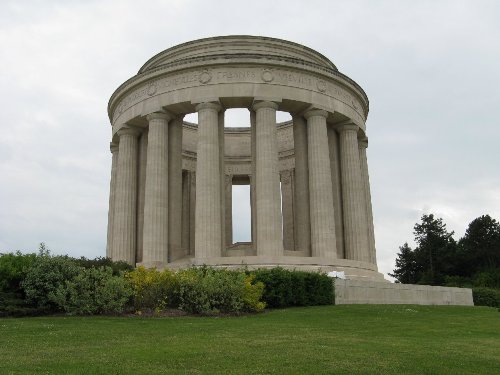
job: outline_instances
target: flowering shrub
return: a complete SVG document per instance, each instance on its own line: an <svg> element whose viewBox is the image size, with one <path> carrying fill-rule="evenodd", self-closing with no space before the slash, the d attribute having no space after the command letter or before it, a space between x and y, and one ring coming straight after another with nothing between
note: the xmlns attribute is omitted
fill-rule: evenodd
<svg viewBox="0 0 500 375"><path fill-rule="evenodd" d="M155 269L147 269L140 267L130 272L125 276L132 282L134 306L137 312L147 309L161 311L168 307L180 309L190 313L202 314L235 313L246 311L260 311L266 306L261 300L264 287L263 283L254 283L254 278L240 271L221 270L205 267L188 269L175 272L167 270L159 271Z"/></svg>

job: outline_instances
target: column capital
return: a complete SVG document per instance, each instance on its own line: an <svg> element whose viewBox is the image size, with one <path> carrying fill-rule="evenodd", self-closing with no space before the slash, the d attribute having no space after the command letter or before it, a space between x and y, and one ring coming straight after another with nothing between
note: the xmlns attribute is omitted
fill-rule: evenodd
<svg viewBox="0 0 500 375"><path fill-rule="evenodd" d="M154 112L147 115L146 118L148 121L148 122L153 120L160 119L168 121L172 120L174 117L174 115L169 112L165 111L156 111L158 112Z"/></svg>
<svg viewBox="0 0 500 375"><path fill-rule="evenodd" d="M123 127L117 131L117 135L121 137L123 135L132 135L136 137L141 133L141 130L135 127L132 127L127 126Z"/></svg>
<svg viewBox="0 0 500 375"><path fill-rule="evenodd" d="M198 112L201 110L208 109L214 110L218 112L222 109L222 106L217 102L209 101L211 102L204 102L200 103L195 106L195 110Z"/></svg>
<svg viewBox="0 0 500 375"><path fill-rule="evenodd" d="M345 123L341 123L335 126L335 128L339 131L357 131L359 130L359 126L351 122L347 122Z"/></svg>
<svg viewBox="0 0 500 375"><path fill-rule="evenodd" d="M309 117L318 116L323 117L326 119L328 115L328 113L327 111L315 108L310 108L312 109L308 109L304 114L304 117L307 119L311 118Z"/></svg>
<svg viewBox="0 0 500 375"><path fill-rule="evenodd" d="M368 137L364 136L366 137L363 137L359 139L358 140L358 146L361 150L361 148L365 148L365 150L368 146Z"/></svg>
<svg viewBox="0 0 500 375"><path fill-rule="evenodd" d="M112 154L116 152L117 150L118 152L118 144L113 142L110 142L110 150Z"/></svg>
<svg viewBox="0 0 500 375"><path fill-rule="evenodd" d="M267 101L254 101L251 108L255 111L262 108L270 108L276 110L278 109L278 104L275 102L265 100Z"/></svg>

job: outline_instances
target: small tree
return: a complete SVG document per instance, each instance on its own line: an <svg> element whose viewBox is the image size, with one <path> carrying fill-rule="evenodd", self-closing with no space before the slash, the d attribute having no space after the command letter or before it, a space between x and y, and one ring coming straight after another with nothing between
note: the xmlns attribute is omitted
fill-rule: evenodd
<svg viewBox="0 0 500 375"><path fill-rule="evenodd" d="M417 267L419 269L418 282L423 284L440 285L444 283L444 275L449 273L454 267L453 260L456 250L456 243L452 236L454 232L448 232L441 218L435 218L433 214L426 215L424 214L421 219L421 223L414 226L415 241L417 245L415 252Z"/></svg>
<svg viewBox="0 0 500 375"><path fill-rule="evenodd" d="M390 276L395 278L398 283L413 284L418 282L417 275L417 265L414 251L409 247L408 243L403 244L405 245L399 247L400 251L397 255L396 263L396 267L393 272L394 273L389 273Z"/></svg>

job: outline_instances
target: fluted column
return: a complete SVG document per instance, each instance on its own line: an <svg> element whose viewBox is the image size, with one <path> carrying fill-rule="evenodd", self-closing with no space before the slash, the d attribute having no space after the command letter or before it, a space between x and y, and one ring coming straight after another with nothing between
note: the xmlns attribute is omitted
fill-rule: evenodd
<svg viewBox="0 0 500 375"><path fill-rule="evenodd" d="M341 182L340 159L339 140L339 136L335 129L331 126L327 126L328 136L328 140L330 151L330 162L332 181L332 188L335 222L335 231L337 247L337 258L343 259L345 258L344 243L344 238L342 206Z"/></svg>
<svg viewBox="0 0 500 375"><path fill-rule="evenodd" d="M250 185L250 193L251 215L251 240L253 248L253 254L256 255L257 237L257 228L256 219L257 215L256 210L256 193L255 189L256 179L256 125L256 115L254 110L250 109L250 123L251 127L250 131L251 137L251 166Z"/></svg>
<svg viewBox="0 0 500 375"><path fill-rule="evenodd" d="M144 216L145 194L146 169L147 165L147 155L148 133L146 129L141 135L139 139L138 175L137 212L137 240L136 263L142 263L143 257L143 242Z"/></svg>
<svg viewBox="0 0 500 375"><path fill-rule="evenodd" d="M233 242L232 217L232 181L233 175L225 175L225 234L225 247L231 246Z"/></svg>
<svg viewBox="0 0 500 375"><path fill-rule="evenodd" d="M364 187L365 202L367 225L367 229L368 251L369 251L368 258L369 262L376 265L376 253L374 232L373 213L372 208L370 187L369 178L367 158L366 150L368 146L368 139L366 137L358 141L359 146L359 150L361 173L362 180Z"/></svg>
<svg viewBox="0 0 500 375"><path fill-rule="evenodd" d="M187 254L189 254L190 242L190 234L189 230L190 226L190 190L191 180L190 182L191 175L189 171L184 171L182 177L182 237L181 244L183 249L187 251Z"/></svg>
<svg viewBox="0 0 500 375"><path fill-rule="evenodd" d="M256 159L256 209L257 255L274 256L278 256L283 255L282 224L282 220L280 202L280 178L278 168L278 151L277 144L276 111L278 107L276 103L267 101L263 101L253 105L253 108L256 112L256 127L255 131L256 139L256 151L255 155Z"/></svg>
<svg viewBox="0 0 500 375"><path fill-rule="evenodd" d="M195 240L195 257L200 258L217 257L221 256L222 242L221 233L221 186L219 150L219 137L218 112L221 108L219 104L210 102L197 104L196 109L198 112L198 138L197 157L196 180L196 207Z"/></svg>
<svg viewBox="0 0 500 375"><path fill-rule="evenodd" d="M143 264L147 267L163 267L168 261L168 203L169 199L168 190L169 185L168 182L168 137L169 133L168 128L168 123L172 116L164 112L158 112L147 115L149 125L147 159L146 175L144 219L143 240Z"/></svg>
<svg viewBox="0 0 500 375"><path fill-rule="evenodd" d="M114 260L122 260L132 265L135 265L137 222L136 210L137 200L137 170L138 140L137 138L140 133L137 129L131 128L123 128L118 131L119 141L118 161L117 170L115 196L115 206L112 256Z"/></svg>
<svg viewBox="0 0 500 375"><path fill-rule="evenodd" d="M168 128L168 194L169 198L168 207L168 224L169 222L168 235L169 261L173 253L178 253L181 247L182 237L182 133L183 115L170 121Z"/></svg>
<svg viewBox="0 0 500 375"><path fill-rule="evenodd" d="M337 257L335 230L335 221L333 201L332 186L328 140L326 119L327 115L326 111L313 109L306 112L305 117L307 121L308 154L309 176L310 213L311 227L311 244L312 256L333 259Z"/></svg>
<svg viewBox="0 0 500 375"><path fill-rule="evenodd" d="M220 185L220 203L221 237L221 243L225 254L226 242L226 187L225 164L224 158L225 152L225 140L224 136L225 118L225 112L222 108L218 113L218 126L219 148L219 163Z"/></svg>
<svg viewBox="0 0 500 375"><path fill-rule="evenodd" d="M108 221L107 235L106 258L112 258L113 240L114 217L115 211L115 197L116 181L118 158L118 145L114 143L110 143L110 150L112 154L112 165L111 169L110 190L109 198Z"/></svg>
<svg viewBox="0 0 500 375"><path fill-rule="evenodd" d="M363 261L367 261L367 238L366 217L364 204L365 200L363 182L362 183L357 136L358 126L353 124L344 124L339 127L340 135L341 166L342 184L343 211L344 217L344 240L347 259Z"/></svg>
<svg viewBox="0 0 500 375"><path fill-rule="evenodd" d="M280 173L281 179L282 214L283 222L283 245L285 250L295 251L295 246L294 215L293 182L293 170L285 170Z"/></svg>
<svg viewBox="0 0 500 375"><path fill-rule="evenodd" d="M305 120L302 116L293 115L293 126L295 157L295 176L294 181L295 187L294 191L295 195L295 223L296 241L295 246L297 250L304 251L310 255L311 247L310 217L309 196L309 182L308 161L307 138L307 128Z"/></svg>
<svg viewBox="0 0 500 375"><path fill-rule="evenodd" d="M190 194L190 209L189 213L190 217L189 226L190 224L189 231L189 254L194 257L195 251L195 235L196 213L196 172L190 170L190 186L189 190Z"/></svg>

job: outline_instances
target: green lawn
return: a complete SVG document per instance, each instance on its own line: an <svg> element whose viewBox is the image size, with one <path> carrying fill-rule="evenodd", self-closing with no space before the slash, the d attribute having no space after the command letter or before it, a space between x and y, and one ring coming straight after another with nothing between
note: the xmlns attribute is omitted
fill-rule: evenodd
<svg viewBox="0 0 500 375"><path fill-rule="evenodd" d="M500 313L494 308L475 307L368 305L344 305L277 310L251 316L219 318L210 317L146 318L99 317L56 317L0 319L0 374L134 374L420 374L500 374Z"/></svg>

